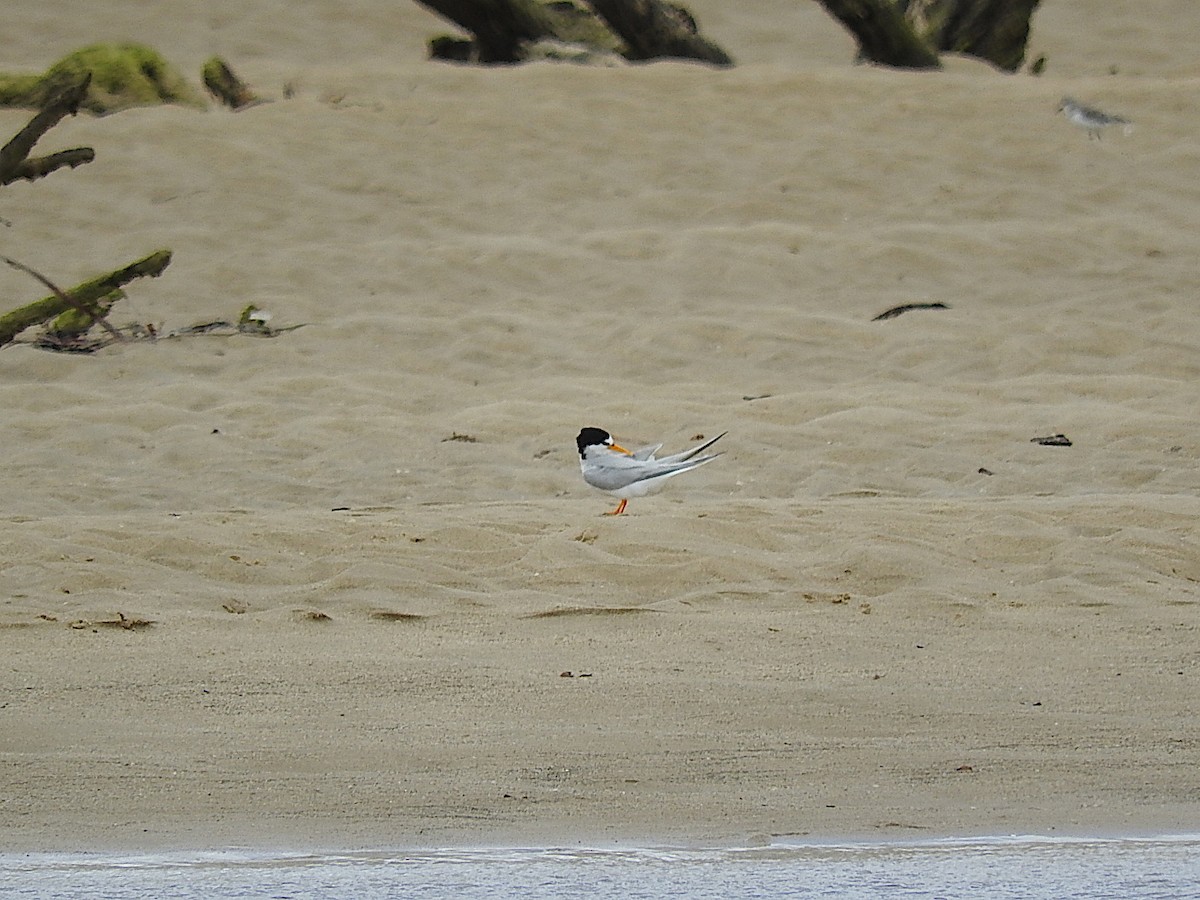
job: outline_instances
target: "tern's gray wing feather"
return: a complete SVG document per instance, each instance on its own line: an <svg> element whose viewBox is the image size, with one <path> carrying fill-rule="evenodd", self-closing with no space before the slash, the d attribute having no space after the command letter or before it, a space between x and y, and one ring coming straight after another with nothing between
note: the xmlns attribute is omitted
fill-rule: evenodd
<svg viewBox="0 0 1200 900"><path fill-rule="evenodd" d="M683 462L692 459L720 440L727 432L723 432L710 440L689 450L662 458L658 461L664 463L670 463Z"/></svg>
<svg viewBox="0 0 1200 900"><path fill-rule="evenodd" d="M654 445L640 448L635 450L630 454L634 459L642 461L651 461L655 460L655 453L664 445L661 443Z"/></svg>
<svg viewBox="0 0 1200 900"><path fill-rule="evenodd" d="M720 454L712 455L674 463L664 460L656 460L652 468L649 468L633 481L637 482L664 479L688 471L717 458Z"/></svg>

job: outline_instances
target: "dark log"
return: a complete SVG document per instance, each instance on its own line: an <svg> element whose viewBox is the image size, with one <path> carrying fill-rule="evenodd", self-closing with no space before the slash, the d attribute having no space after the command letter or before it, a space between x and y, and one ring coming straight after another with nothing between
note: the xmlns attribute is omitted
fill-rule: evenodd
<svg viewBox="0 0 1200 900"><path fill-rule="evenodd" d="M474 0L416 0L469 32L474 38L469 44L449 38L435 38L429 45L434 58L487 63L517 63L529 58L545 58L537 49L539 42L551 47L556 42L586 48L582 53L551 53L552 58L587 59L618 53L628 59L680 58L695 59L723 66L733 65L726 51L699 35L694 20L684 7L659 0Z"/></svg>
<svg viewBox="0 0 1200 900"><path fill-rule="evenodd" d="M873 63L906 68L937 68L939 52L955 52L985 60L1006 71L1016 72L1023 62L1029 34L1030 18L1041 0L820 0L823 6L853 33L858 43L861 57Z"/></svg>
<svg viewBox="0 0 1200 900"><path fill-rule="evenodd" d="M626 57L632 60L646 60L660 58L694 59L720 66L733 66L733 59L721 47L699 35L695 21L685 8L662 0L586 0L593 9L626 44Z"/></svg>
<svg viewBox="0 0 1200 900"><path fill-rule="evenodd" d="M856 37L861 57L869 62L901 68L934 69L942 67L937 53L914 29L901 10L892 0L819 0L827 11L841 22Z"/></svg>
<svg viewBox="0 0 1200 900"><path fill-rule="evenodd" d="M65 116L76 114L87 92L92 77L88 74L50 99L24 128L0 149L0 185L8 184L19 179L31 180L45 175L63 166L75 166L91 161L95 153L89 148L80 148L30 160L28 156L39 139Z"/></svg>
<svg viewBox="0 0 1200 900"><path fill-rule="evenodd" d="M940 51L961 53L985 60L1008 72L1016 72L1023 64L1030 30L1030 21L1041 0L907 0L905 14L927 41Z"/></svg>
<svg viewBox="0 0 1200 900"><path fill-rule="evenodd" d="M552 8L535 0L416 0L421 4L455 23L473 35L478 61L482 63L516 63L523 59L522 46L546 38L570 40L559 32L560 23Z"/></svg>
<svg viewBox="0 0 1200 900"><path fill-rule="evenodd" d="M429 54L432 59L454 62L468 63L473 61L477 53L477 49L473 40L444 35L440 35L430 39L428 43Z"/></svg>

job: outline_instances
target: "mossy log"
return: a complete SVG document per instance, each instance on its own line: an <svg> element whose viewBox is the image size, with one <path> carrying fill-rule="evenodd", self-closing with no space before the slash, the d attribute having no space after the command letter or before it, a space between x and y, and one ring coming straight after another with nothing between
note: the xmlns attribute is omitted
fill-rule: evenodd
<svg viewBox="0 0 1200 900"><path fill-rule="evenodd" d="M91 74L86 74L51 98L30 122L0 150L0 186L20 179L31 180L42 177L63 166L75 167L94 160L94 151L90 148L78 148L32 159L27 157L39 139L65 116L75 115L91 81Z"/></svg>
<svg viewBox="0 0 1200 900"><path fill-rule="evenodd" d="M88 74L92 76L88 90L79 107L101 115L133 107L171 103L204 108L206 103L202 95L156 51L144 45L133 43L92 45L68 54L40 75L0 75L0 106L41 108L53 97Z"/></svg>
<svg viewBox="0 0 1200 900"><path fill-rule="evenodd" d="M586 0L589 4L623 40L627 47L625 56L632 60L646 60L660 58L694 59L720 66L733 66L733 60L723 49L700 35L695 20L684 7L661 0Z"/></svg>
<svg viewBox="0 0 1200 900"><path fill-rule="evenodd" d="M940 68L939 52L953 52L976 57L1009 72L1016 72L1023 62L1029 35L1031 18L1041 0L820 0L823 6L855 35L861 57L870 62L902 68Z"/></svg>
<svg viewBox="0 0 1200 900"><path fill-rule="evenodd" d="M106 301L110 305L122 286L139 277L158 277L171 262L171 250L161 250L123 268L82 283L71 289L23 306L0 317L0 346L11 342L21 331L67 313L72 313L81 317L78 321L63 321L63 328L72 328L74 334L84 331L104 313ZM26 266L17 266L28 271Z"/></svg>

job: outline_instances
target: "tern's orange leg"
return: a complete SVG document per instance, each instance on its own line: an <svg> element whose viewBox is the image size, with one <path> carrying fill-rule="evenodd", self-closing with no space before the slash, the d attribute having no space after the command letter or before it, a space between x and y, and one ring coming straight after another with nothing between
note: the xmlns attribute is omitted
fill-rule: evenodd
<svg viewBox="0 0 1200 900"><path fill-rule="evenodd" d="M627 499L622 499L616 509L612 511L604 514L613 516L620 515L624 512L627 503Z"/></svg>

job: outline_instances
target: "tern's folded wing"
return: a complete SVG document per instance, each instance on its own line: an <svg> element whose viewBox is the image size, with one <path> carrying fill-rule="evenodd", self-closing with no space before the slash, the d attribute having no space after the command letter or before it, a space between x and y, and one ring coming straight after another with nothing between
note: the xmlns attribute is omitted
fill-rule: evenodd
<svg viewBox="0 0 1200 900"><path fill-rule="evenodd" d="M666 460L658 460L646 467L633 478L630 483L649 481L663 479L688 471L715 459L722 454L714 454L708 456L677 462L670 462ZM633 475L636 470L629 470L627 474Z"/></svg>

